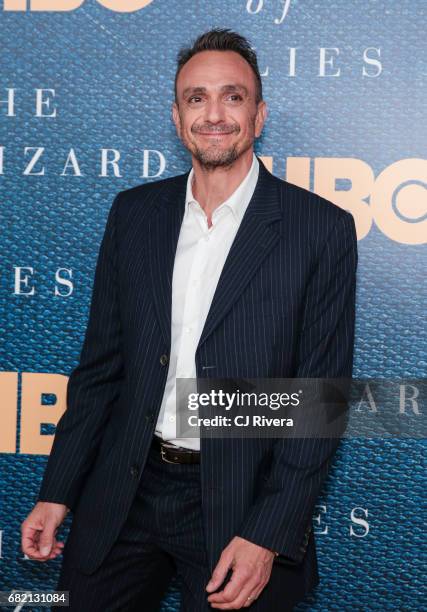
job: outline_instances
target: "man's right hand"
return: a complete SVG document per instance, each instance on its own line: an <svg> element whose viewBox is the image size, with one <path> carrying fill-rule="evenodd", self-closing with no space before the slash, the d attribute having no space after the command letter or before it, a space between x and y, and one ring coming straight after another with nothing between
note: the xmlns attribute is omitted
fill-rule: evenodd
<svg viewBox="0 0 427 612"><path fill-rule="evenodd" d="M35 560L44 561L57 557L62 551L65 542L56 540L56 533L69 510L66 505L50 502L38 501L31 512L21 525L21 544L23 552L30 558Z"/></svg>

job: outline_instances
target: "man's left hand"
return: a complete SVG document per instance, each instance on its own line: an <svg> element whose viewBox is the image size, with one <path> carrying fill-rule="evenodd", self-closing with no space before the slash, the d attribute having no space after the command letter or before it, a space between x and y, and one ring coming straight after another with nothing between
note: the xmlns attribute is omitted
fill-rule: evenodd
<svg viewBox="0 0 427 612"><path fill-rule="evenodd" d="M220 586L224 580L228 570L232 568L232 576L222 591L209 595L208 600L213 608L225 610L239 609L250 606L258 597L270 578L275 553L268 549L240 537L236 535L223 551L206 588L207 592L212 592Z"/></svg>

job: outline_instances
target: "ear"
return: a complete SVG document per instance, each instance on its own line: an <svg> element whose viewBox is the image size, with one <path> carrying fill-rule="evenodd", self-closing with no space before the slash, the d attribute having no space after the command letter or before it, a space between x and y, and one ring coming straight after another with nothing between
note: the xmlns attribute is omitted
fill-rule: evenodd
<svg viewBox="0 0 427 612"><path fill-rule="evenodd" d="M260 136L267 117L267 106L264 100L263 100L258 103L257 111L255 119L255 136L256 138Z"/></svg>
<svg viewBox="0 0 427 612"><path fill-rule="evenodd" d="M178 106L175 101L174 103L173 101L172 110L172 118L175 125L176 130L179 137L181 136L181 122L179 113Z"/></svg>

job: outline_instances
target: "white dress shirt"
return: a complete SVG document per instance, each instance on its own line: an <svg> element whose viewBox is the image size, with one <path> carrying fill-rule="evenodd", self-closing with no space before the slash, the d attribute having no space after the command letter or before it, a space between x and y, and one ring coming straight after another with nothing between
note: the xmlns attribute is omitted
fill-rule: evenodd
<svg viewBox="0 0 427 612"><path fill-rule="evenodd" d="M259 163L254 153L251 168L246 176L230 197L214 210L212 216L212 226L208 228L207 216L201 206L193 197L192 188L194 170L191 169L187 183L185 210L179 236L174 264L172 287L171 348L167 380L155 431L156 435L173 444L195 450L200 450L200 437L176 438L176 378L187 378L196 379L195 355L198 344L226 258L253 193L258 179Z"/></svg>

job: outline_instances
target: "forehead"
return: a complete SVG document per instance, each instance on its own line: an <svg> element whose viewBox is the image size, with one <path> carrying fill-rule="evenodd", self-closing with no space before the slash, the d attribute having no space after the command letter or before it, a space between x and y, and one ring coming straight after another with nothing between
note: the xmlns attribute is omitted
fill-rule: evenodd
<svg viewBox="0 0 427 612"><path fill-rule="evenodd" d="M220 90L226 86L232 84L244 86L248 90L248 94L255 94L256 82L255 76L251 67L245 59L239 54L233 51L204 51L196 54L184 65L179 74L177 81L177 92L180 97L186 89L198 87L202 87L208 90Z"/></svg>

